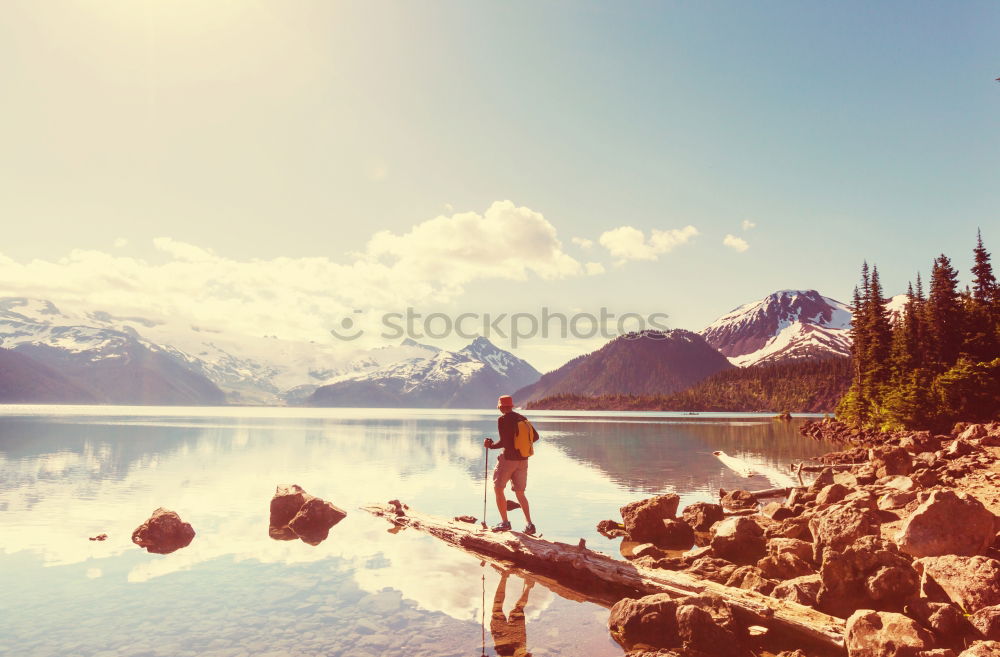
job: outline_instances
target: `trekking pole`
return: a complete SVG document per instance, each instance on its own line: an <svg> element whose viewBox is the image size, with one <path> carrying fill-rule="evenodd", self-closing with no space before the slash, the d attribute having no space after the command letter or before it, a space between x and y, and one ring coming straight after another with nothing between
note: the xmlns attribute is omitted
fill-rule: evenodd
<svg viewBox="0 0 1000 657"><path fill-rule="evenodd" d="M486 521L487 505L487 491L488 469L488 463L489 447L484 446L485 453L484 472L484 506L482 526L485 529L489 528Z"/></svg>

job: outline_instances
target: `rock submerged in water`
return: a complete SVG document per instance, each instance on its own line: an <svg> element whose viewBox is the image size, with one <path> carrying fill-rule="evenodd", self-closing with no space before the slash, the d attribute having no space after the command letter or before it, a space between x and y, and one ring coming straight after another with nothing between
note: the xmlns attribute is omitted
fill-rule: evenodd
<svg viewBox="0 0 1000 657"><path fill-rule="evenodd" d="M624 506L620 510L625 530L629 538L635 542L642 543L649 542L660 546L667 538L667 531L663 521L674 519L680 500L679 496L675 494L665 494L633 502Z"/></svg>
<svg viewBox="0 0 1000 657"><path fill-rule="evenodd" d="M147 521L134 530L131 541L151 553L162 554L169 554L190 544L196 534L190 524L182 521L176 512L161 508L155 510Z"/></svg>
<svg viewBox="0 0 1000 657"><path fill-rule="evenodd" d="M346 512L329 502L308 494L298 485L278 485L270 504L269 536L276 540L292 540L299 539L311 545L317 545L328 537L330 529L347 516Z"/></svg>

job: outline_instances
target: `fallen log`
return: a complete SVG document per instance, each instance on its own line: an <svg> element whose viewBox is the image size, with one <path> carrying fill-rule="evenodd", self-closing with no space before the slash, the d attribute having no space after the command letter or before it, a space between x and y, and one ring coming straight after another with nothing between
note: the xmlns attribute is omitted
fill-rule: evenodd
<svg viewBox="0 0 1000 657"><path fill-rule="evenodd" d="M848 470L860 464L836 464L814 465L810 465L800 464L800 470L806 472L821 472L828 469L837 471L838 470Z"/></svg>
<svg viewBox="0 0 1000 657"><path fill-rule="evenodd" d="M677 598L708 593L720 596L732 604L747 625L760 625L797 640L843 653L845 624L843 620L786 600L779 600L752 591L730 587L695 577L687 573L647 568L615 559L582 546L550 541L517 532L492 532L477 525L419 513L397 503L365 506L365 510L396 525L427 533L477 556L554 580L561 585L607 601L656 593L666 593Z"/></svg>

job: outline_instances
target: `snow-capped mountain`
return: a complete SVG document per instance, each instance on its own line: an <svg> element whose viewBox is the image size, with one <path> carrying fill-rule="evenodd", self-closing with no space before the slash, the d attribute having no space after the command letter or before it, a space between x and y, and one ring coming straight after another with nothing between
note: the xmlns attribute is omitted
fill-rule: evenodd
<svg viewBox="0 0 1000 657"><path fill-rule="evenodd" d="M537 380L541 375L530 364L495 346L487 338L479 337L459 351L438 350L431 354L405 360L366 372L343 375L316 389L306 403L319 406L424 407L492 407L500 394L507 394Z"/></svg>
<svg viewBox="0 0 1000 657"><path fill-rule="evenodd" d="M278 404L307 398L316 388L338 377L370 371L404 359L427 356L438 349L408 340L401 344L366 350L343 351L343 345L279 339L275 337L232 335L172 318L153 318L113 315L103 310L63 308L45 300L14 297L0 298L0 348L11 349L40 360L58 371L64 371L69 363L108 363L125 358L127 354L155 354L156 360L191 377L206 379L225 393L224 398L213 392L210 402L191 398L190 403L237 403Z"/></svg>
<svg viewBox="0 0 1000 657"><path fill-rule="evenodd" d="M850 355L850 331L852 315L848 305L821 295L816 290L780 290L758 301L743 305L724 315L700 332L707 342L729 358L733 364L743 367L758 364L800 359Z"/></svg>
<svg viewBox="0 0 1000 657"><path fill-rule="evenodd" d="M9 401L76 401L82 399L77 392L67 396L68 391L84 391L91 401L107 403L164 404L219 404L224 402L224 394L212 381L191 368L172 352L144 339L131 327L111 328L102 320L89 321L62 313L54 304L46 301L21 298L0 298L0 348L6 350L5 365L0 377L12 393L4 397ZM34 399L21 397L32 387L37 391ZM58 386L54 385L54 375L59 377Z"/></svg>

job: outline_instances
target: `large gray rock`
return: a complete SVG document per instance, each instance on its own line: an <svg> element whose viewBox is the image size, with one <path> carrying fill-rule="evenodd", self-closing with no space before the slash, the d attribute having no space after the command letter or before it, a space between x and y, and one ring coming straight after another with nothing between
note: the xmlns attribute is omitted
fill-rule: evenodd
<svg viewBox="0 0 1000 657"><path fill-rule="evenodd" d="M755 566L745 565L737 568L725 583L728 587L738 588L755 591L765 595L769 594L774 588L777 582L764 576L761 570Z"/></svg>
<svg viewBox="0 0 1000 657"><path fill-rule="evenodd" d="M931 633L906 616L896 613L859 609L847 619L845 641L849 657L921 657L921 653L934 648L934 639Z"/></svg>
<svg viewBox="0 0 1000 657"><path fill-rule="evenodd" d="M680 500L679 496L675 494L666 494L629 503L620 509L626 532L631 540L642 543L649 542L659 545L663 541L665 532L663 520L674 519Z"/></svg>
<svg viewBox="0 0 1000 657"><path fill-rule="evenodd" d="M678 633L682 642L683 654L690 655L721 657L736 657L745 654L745 645L748 637L745 629L738 624L731 606L722 598L712 595L701 595L686 599L678 608L676 614Z"/></svg>
<svg viewBox="0 0 1000 657"><path fill-rule="evenodd" d="M162 554L168 554L189 545L195 536L195 532L190 524L182 521L176 512L161 507L155 510L149 519L135 529L131 537L133 542L151 553Z"/></svg>
<svg viewBox="0 0 1000 657"><path fill-rule="evenodd" d="M893 475L909 475L913 470L912 457L906 449L896 446L881 446L869 449L869 461L875 468L875 477L880 478Z"/></svg>
<svg viewBox="0 0 1000 657"><path fill-rule="evenodd" d="M936 490L931 492L906 519L894 538L901 550L915 557L925 557L952 554L967 556L981 554L993 544L998 528L997 518L976 498L965 493L957 493L951 490Z"/></svg>
<svg viewBox="0 0 1000 657"><path fill-rule="evenodd" d="M966 556L947 555L934 557L926 557L915 560L912 565L921 576L921 588L925 597L934 598L936 594L941 594L971 614L984 608L1000 604L1000 562L984 556Z"/></svg>

